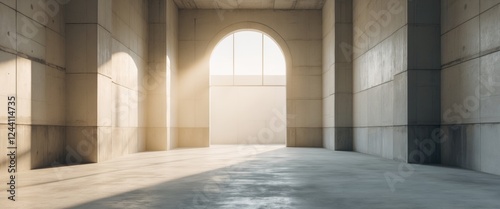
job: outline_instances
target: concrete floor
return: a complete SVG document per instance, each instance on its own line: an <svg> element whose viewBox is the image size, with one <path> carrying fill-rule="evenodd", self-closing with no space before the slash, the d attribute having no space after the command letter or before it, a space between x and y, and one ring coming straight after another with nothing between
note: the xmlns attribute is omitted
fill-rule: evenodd
<svg viewBox="0 0 500 209"><path fill-rule="evenodd" d="M491 175L467 170L434 166L413 165L413 173L406 172L398 173L398 167L406 164L354 152L335 152L324 149L302 148L287 148L280 146L217 146L211 148L175 150L167 152L155 152L134 154L103 163L35 170L19 174L18 200L14 203L6 203L6 197L0 200L1 209L6 204L11 208L237 208L302 208L306 209L325 208L500 208L500 176ZM392 192L384 176L388 172L400 176Z"/></svg>

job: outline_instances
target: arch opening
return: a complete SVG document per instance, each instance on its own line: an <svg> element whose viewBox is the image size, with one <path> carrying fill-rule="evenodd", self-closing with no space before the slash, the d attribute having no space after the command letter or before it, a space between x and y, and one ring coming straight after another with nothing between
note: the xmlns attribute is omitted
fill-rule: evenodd
<svg viewBox="0 0 500 209"><path fill-rule="evenodd" d="M284 52L275 40L265 33L257 30L238 30L227 35L215 46L210 57L210 117L209 122L210 144L286 144L286 117L282 117L286 114L286 74L287 68Z"/></svg>

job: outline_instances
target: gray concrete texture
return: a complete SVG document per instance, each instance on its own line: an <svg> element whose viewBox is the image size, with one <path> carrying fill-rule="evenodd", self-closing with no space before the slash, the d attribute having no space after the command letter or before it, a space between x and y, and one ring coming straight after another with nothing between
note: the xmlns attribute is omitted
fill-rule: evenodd
<svg viewBox="0 0 500 209"><path fill-rule="evenodd" d="M402 161L416 163L440 163L440 150L434 148L431 153L425 153L425 159L423 159L422 137L429 137L434 128L439 128L440 100L440 56L439 52L440 46L439 29L440 25L439 14L440 3L436 1L360 1L353 0L353 7L353 94L353 129L354 150Z"/></svg>
<svg viewBox="0 0 500 209"><path fill-rule="evenodd" d="M408 105L408 40L407 1L353 1L353 104L353 149L357 151L403 161L407 161L407 145Z"/></svg>
<svg viewBox="0 0 500 209"><path fill-rule="evenodd" d="M423 165L410 165L378 157L352 152L336 152L325 149L309 148L287 148L280 146L218 146L209 148L175 150L168 152L155 152L134 154L106 162L81 166L35 170L23 173L19 193L23 196L13 204L19 208L169 208L177 209L192 208L315 208L385 208L465 208L497 208L500 204L498 187L500 180L498 176L461 169ZM8 207L12 203L5 203L6 199L2 198L0 203Z"/></svg>
<svg viewBox="0 0 500 209"><path fill-rule="evenodd" d="M498 150L500 142L498 136L500 117L499 101L500 83L500 55L498 51L500 44L497 37L500 32L498 21L500 17L500 0L483 0L481 1L444 1L441 13L442 20L441 33L442 46L441 50L442 58L441 62L442 68L441 81L442 85L441 92L442 128L449 139L442 146L442 164L451 165L491 173L500 174L500 159Z"/></svg>
<svg viewBox="0 0 500 209"><path fill-rule="evenodd" d="M334 150L351 151L353 148L352 144L353 106L352 83L353 78L352 63L352 52L346 51L340 46L352 46L352 1L347 0L341 1L326 1L323 11L323 72L322 76L323 82L323 147Z"/></svg>

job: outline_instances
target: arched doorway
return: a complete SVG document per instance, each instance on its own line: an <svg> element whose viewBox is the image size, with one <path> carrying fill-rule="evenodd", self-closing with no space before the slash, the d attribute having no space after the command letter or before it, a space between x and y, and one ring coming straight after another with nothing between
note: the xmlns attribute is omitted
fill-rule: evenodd
<svg viewBox="0 0 500 209"><path fill-rule="evenodd" d="M283 116L286 112L286 61L282 50L275 40L265 33L257 30L238 30L227 35L216 45L210 57L210 144L286 144L286 120Z"/></svg>

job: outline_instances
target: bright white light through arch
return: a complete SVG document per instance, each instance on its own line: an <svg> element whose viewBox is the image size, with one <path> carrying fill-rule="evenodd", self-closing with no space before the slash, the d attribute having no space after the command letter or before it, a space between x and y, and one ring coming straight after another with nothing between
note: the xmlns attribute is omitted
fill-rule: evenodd
<svg viewBox="0 0 500 209"><path fill-rule="evenodd" d="M211 85L285 85L286 64L284 55L280 47L273 39L263 32L250 30L244 30L232 33L219 42L212 53L210 61L210 75Z"/></svg>
<svg viewBox="0 0 500 209"><path fill-rule="evenodd" d="M209 118L209 135L211 144L286 144L286 121L275 123L278 118L277 112L286 114L286 63L284 54L280 46L268 35L260 31L252 30L239 30L224 37L213 50L210 59L210 92L209 97L210 103ZM282 128L272 128L278 126Z"/></svg>

